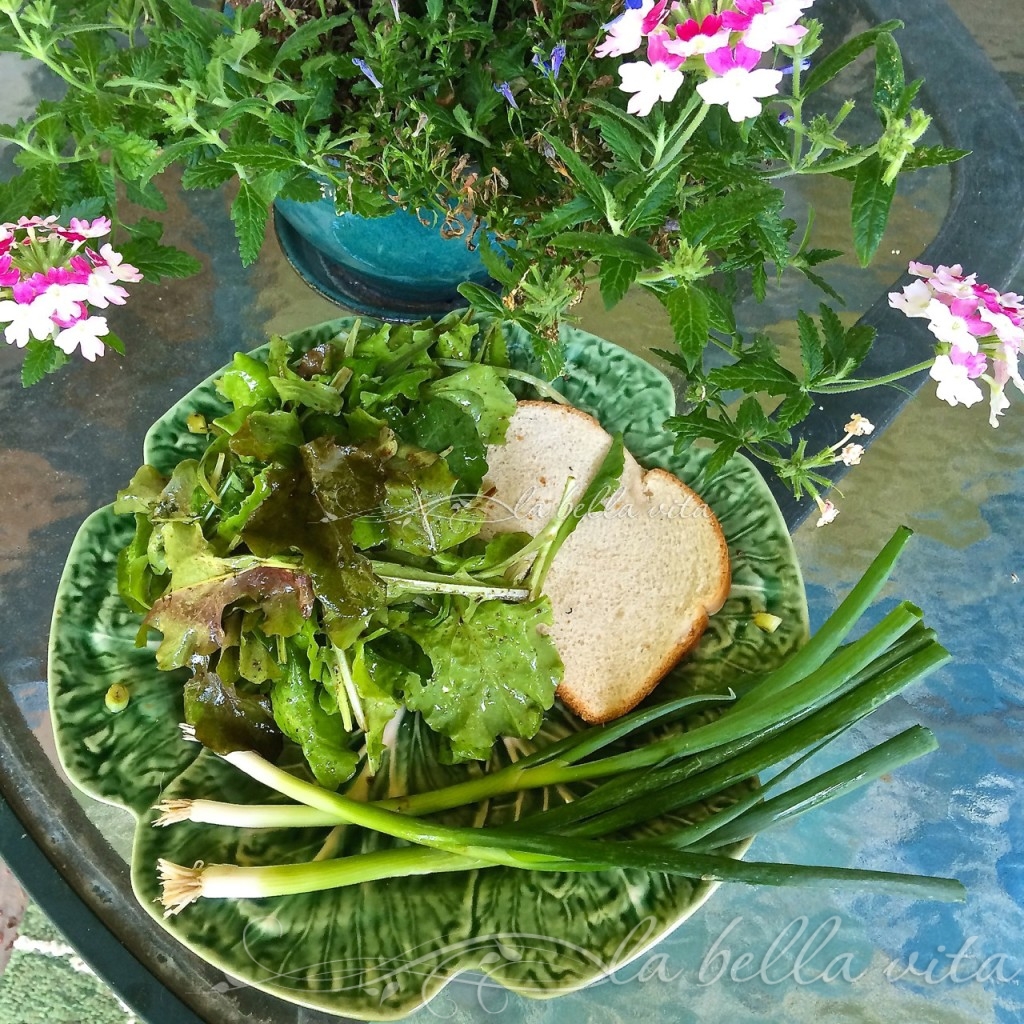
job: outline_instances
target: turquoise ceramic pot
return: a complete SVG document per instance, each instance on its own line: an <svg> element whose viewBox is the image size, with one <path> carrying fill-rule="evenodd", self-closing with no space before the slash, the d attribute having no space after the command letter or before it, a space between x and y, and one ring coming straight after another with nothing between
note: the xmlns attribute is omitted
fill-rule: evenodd
<svg viewBox="0 0 1024 1024"><path fill-rule="evenodd" d="M466 245L472 226L463 220L465 235L449 239L441 236L441 216L433 211L422 210L419 216L401 209L379 218L366 218L348 213L337 214L333 200L326 198L311 204L279 199L275 204L275 228L284 253L297 272L320 294L344 307L382 319L411 322L427 317L437 317L468 304L456 289L463 281L494 287L476 250Z"/></svg>

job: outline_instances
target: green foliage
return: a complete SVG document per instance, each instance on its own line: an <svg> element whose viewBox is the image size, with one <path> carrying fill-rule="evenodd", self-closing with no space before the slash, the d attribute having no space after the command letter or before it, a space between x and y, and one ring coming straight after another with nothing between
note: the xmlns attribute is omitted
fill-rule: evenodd
<svg viewBox="0 0 1024 1024"><path fill-rule="evenodd" d="M272 202L281 197L306 202L333 193L339 208L372 218L402 206L466 219L496 290L463 283L460 293L484 314L515 321L533 335L545 370L557 374L562 356L552 344L588 284L598 287L607 308L636 288L657 296L676 336L679 363L700 392L704 351L713 343L742 355L731 306L737 280L747 281L759 301L786 273L801 273L834 302L843 301L818 266L837 254L814 246L787 214L780 181L796 174L832 174L852 181L851 244L862 264L871 260L883 237L899 173L959 160L963 151L919 144L930 120L914 105L921 82L907 82L897 40L900 21L879 23L824 54L821 26L811 20L806 38L780 55L797 68L780 95L765 101L762 115L737 125L720 106L707 107L696 92L700 68L689 69L676 97L642 118L627 113L613 58L594 58L594 44L617 8L607 0L594 11L575 0L505 0L483 16L476 0L403 4L400 19L386 0L263 3L238 0L229 13L185 0L127 2L9 0L0 23L0 47L43 61L69 84L62 100L41 102L32 119L0 127L0 138L14 144L21 175L0 188L0 212L10 218L73 208L115 214L120 194L155 214L164 209L162 172L176 166L187 190L237 184L230 210L243 264L258 259ZM153 219L115 216L125 257L152 280L196 273L197 261L162 244ZM850 139L844 127L854 102L827 111L822 89L868 58L876 70L868 99L878 118L877 137ZM566 56L557 78L536 66L562 44ZM471 480L474 455L464 448L458 475ZM47 372L40 355L30 353L29 378ZM760 362L765 386L779 386L769 360ZM790 428L806 403L786 400ZM750 435L766 433L749 405ZM748 397L756 381L748 374L741 389Z"/></svg>

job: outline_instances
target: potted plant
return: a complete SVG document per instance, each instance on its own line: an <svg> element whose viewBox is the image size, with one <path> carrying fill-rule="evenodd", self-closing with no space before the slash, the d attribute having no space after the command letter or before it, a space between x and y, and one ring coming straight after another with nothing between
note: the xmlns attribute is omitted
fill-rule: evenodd
<svg viewBox="0 0 1024 1024"><path fill-rule="evenodd" d="M125 263L149 279L195 272L194 260L161 244L158 216L127 219L123 199L157 215L163 206L160 172L177 166L184 189L234 187L231 211L244 264L256 260L274 204L290 215L315 208L382 222L397 211L427 223L481 263L458 290L480 313L516 322L531 333L551 375L559 369L558 328L589 286L611 307L634 287L656 295L678 343L670 358L688 377L691 409L670 423L682 446L704 437L718 446L709 473L742 448L778 472L796 495L812 494L827 522L835 510L818 493L830 485L821 468L860 457L855 439L871 427L857 421L840 443L810 454L794 432L821 394L869 385L853 377L874 341L869 327L845 327L826 301L816 317L800 312L802 374L783 368L769 339L742 337L732 309L739 289L763 298L775 277L804 274L832 301L839 299L817 268L839 253L813 246L810 229L788 215L782 183L797 174L828 174L852 181L852 240L863 265L878 247L900 173L958 159L961 151L920 144L930 118L914 104L920 82L906 82L893 20L873 27L824 54L821 24L808 16L814 0L610 0L592 9L570 0L415 0L242 0L222 10L184 0L0 1L0 46L40 61L67 83L62 100L41 102L34 116L0 132L16 149L20 175L0 189L0 214L109 217ZM987 377L999 405L1016 333L981 332L977 315L970 337L987 337L992 370L975 344L973 364L951 361L959 335L936 327L942 373ZM858 136L847 128L853 101L825 101L826 87L866 52L874 56L873 133ZM1020 305L997 293L984 308L1019 331ZM703 356L711 346L726 350L728 365L709 369ZM930 298L951 309L954 295L940 286ZM892 374L891 379L931 366L931 361ZM41 354L33 375L51 368Z"/></svg>

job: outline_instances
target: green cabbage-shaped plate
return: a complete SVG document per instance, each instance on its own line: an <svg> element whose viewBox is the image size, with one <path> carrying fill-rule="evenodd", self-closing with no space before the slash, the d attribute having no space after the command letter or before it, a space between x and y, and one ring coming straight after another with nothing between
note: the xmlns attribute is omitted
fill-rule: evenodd
<svg viewBox="0 0 1024 1024"><path fill-rule="evenodd" d="M130 809L138 819L131 861L135 894L156 921L201 956L237 979L294 1002L367 1020L396 1019L424 1004L460 971L477 970L525 996L549 997L593 983L645 951L697 909L715 886L675 877L624 870L587 874L531 873L502 868L369 883L325 893L254 900L202 900L166 920L158 903L157 861L256 864L310 860L324 845L328 830L248 830L184 823L161 829L150 827L158 798L191 797L266 803L274 797L221 760L180 739L178 724L182 717L180 676L157 671L151 647L134 646L140 619L123 605L116 593L116 557L134 529L132 516L115 516L109 505L88 517L75 539L58 591L51 634L49 688L58 752L69 777L90 796ZM654 699L688 690L724 693L737 673L772 667L806 640L807 622L802 582L787 529L767 488L752 465L739 457L711 481L703 480L704 453L694 449L678 457L661 425L674 410L673 388L658 370L613 344L572 329L565 331L568 365L559 386L574 404L594 414L609 431L622 431L627 445L642 463L671 470L698 491L716 512L730 545L733 592L688 660L655 692ZM428 731L407 715L395 741L388 764L367 789L369 796L435 787L465 776L468 768L437 765ZM146 437L144 459L166 472L206 443L186 430L186 417L197 410L211 419L225 411L210 377L156 421ZM501 820L559 794L538 792L518 806L513 802L451 812L454 821ZM297 352L333 336L352 322L343 318L297 333L289 338ZM333 837L338 855L368 849L385 840L353 828ZM113 682L127 683L132 697L126 710L116 715L105 710L104 695ZM549 739L577 726L555 706L542 733ZM782 625L770 635L755 627L752 616L763 609L781 616ZM513 332L509 348L520 367L534 369L525 340Z"/></svg>

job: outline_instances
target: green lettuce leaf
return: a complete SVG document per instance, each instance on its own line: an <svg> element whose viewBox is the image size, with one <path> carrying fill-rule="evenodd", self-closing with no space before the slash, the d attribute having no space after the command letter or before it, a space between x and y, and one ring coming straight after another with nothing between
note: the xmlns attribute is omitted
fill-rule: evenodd
<svg viewBox="0 0 1024 1024"><path fill-rule="evenodd" d="M539 731L544 713L551 707L564 670L557 649L544 630L551 625L551 607L546 597L537 601L519 604L489 601L452 608L451 614L441 620L412 619L402 628L425 652L434 668L430 678L405 690L406 705L422 714L428 726L448 739L448 755L453 762L487 758L497 736L530 738Z"/></svg>
<svg viewBox="0 0 1024 1024"><path fill-rule="evenodd" d="M517 400L494 367L484 364L474 364L429 385L427 391L434 396L442 397L456 404L470 415L476 423L482 441L486 444L501 444L504 440L509 420L516 410Z"/></svg>
<svg viewBox="0 0 1024 1024"><path fill-rule="evenodd" d="M345 733L339 716L329 714L320 706L317 684L311 680L303 656L292 647L284 676L272 685L271 694L274 719L287 737L299 745L318 783L332 790L351 777L358 765L358 755L348 745L352 737Z"/></svg>
<svg viewBox="0 0 1024 1024"><path fill-rule="evenodd" d="M484 511L479 501L463 504L453 500L458 481L443 459L426 452L412 453L405 458L395 458L389 466L393 474L386 482L383 513L387 528L389 548L417 556L428 556L451 549L478 533L484 518ZM433 461L427 462L426 455Z"/></svg>

